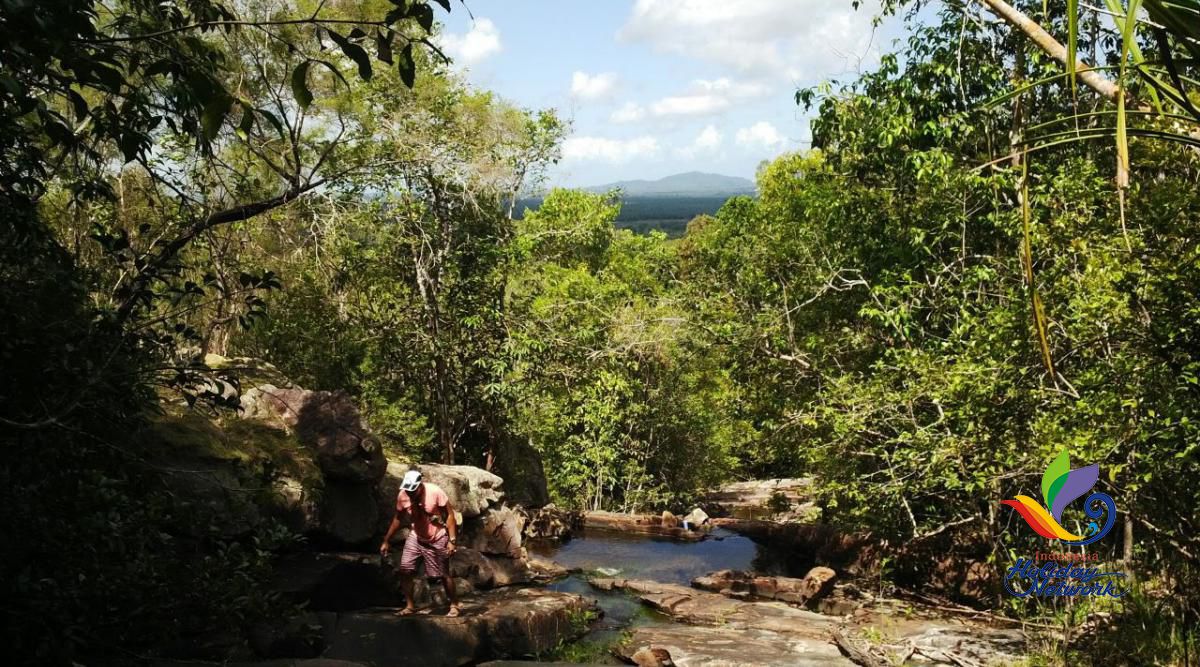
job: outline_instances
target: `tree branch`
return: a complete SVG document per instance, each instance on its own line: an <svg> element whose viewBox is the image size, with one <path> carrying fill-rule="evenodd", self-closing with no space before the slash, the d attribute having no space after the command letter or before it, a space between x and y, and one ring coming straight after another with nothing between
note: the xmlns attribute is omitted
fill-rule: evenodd
<svg viewBox="0 0 1200 667"><path fill-rule="evenodd" d="M1069 55L1066 47L1059 42L1038 23L1003 0L978 0L993 12L1028 36L1037 46L1064 66L1068 64ZM1077 60L1075 65L1076 77L1079 81L1110 101L1116 101L1121 93L1120 86L1084 62Z"/></svg>

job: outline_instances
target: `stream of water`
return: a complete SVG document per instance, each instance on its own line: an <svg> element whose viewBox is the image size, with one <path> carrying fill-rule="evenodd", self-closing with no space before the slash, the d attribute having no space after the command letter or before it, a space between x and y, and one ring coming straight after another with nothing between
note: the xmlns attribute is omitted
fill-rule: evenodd
<svg viewBox="0 0 1200 667"><path fill-rule="evenodd" d="M596 600L605 614L581 643L591 645L597 658L601 656L605 647L620 639L623 632L633 626L671 623L670 618L647 608L634 598L619 592L597 591L586 582L591 577L617 577L689 585L694 578L721 569L752 570L769 574L794 576L783 554L774 553L749 539L726 530L716 529L704 541L688 542L608 531L590 530L564 543L553 541L537 541L526 544L530 553L582 571L550 585L549 589L578 594Z"/></svg>

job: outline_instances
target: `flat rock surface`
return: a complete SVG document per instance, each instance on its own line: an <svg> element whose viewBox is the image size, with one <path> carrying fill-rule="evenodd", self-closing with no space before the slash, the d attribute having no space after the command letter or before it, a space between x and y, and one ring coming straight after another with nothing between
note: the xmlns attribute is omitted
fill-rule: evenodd
<svg viewBox="0 0 1200 667"><path fill-rule="evenodd" d="M695 541L702 540L706 536L705 532L688 530L676 525L664 525L662 515L651 515L629 514L601 511L590 511L583 514L584 529L597 529L628 533L663 536L683 540Z"/></svg>
<svg viewBox="0 0 1200 667"><path fill-rule="evenodd" d="M793 635L803 635L823 640L829 636L836 622L832 618L777 602L750 602L733 599L720 594L703 591L685 586L642 580L608 579L593 579L590 583L599 590L622 590L634 594L645 603L684 623L717 626L725 628L765 630Z"/></svg>
<svg viewBox="0 0 1200 667"><path fill-rule="evenodd" d="M801 605L814 602L833 590L836 574L832 569L819 566L811 569L804 578L797 578L761 575L753 572L733 570L720 570L692 580L693 587L741 599L747 597L754 598L773 599Z"/></svg>
<svg viewBox="0 0 1200 667"><path fill-rule="evenodd" d="M824 638L811 638L746 628L700 627L675 624L668 626L639 627L633 630L628 640L618 646L617 651L624 660L631 660L634 652L645 646L664 649L669 652L673 663L679 667L807 667L854 666L853 662L842 656L837 647Z"/></svg>
<svg viewBox="0 0 1200 667"><path fill-rule="evenodd" d="M1026 639L1021 630L1015 627L999 627L953 618L945 618L928 615L919 606L911 615L885 605L857 615L847 632L848 636L859 639L869 636L876 651L894 658L911 654L913 663L956 665L962 664L996 666L1008 665L1021 662L1028 653Z"/></svg>
<svg viewBox="0 0 1200 667"><path fill-rule="evenodd" d="M327 648L323 657L368 663L378 667L424 666L431 667L464 665L497 658L535 656L547 653L564 642L576 638L586 631L589 613L595 609L591 601L575 595L538 589L526 588L500 590L477 595L463 601L463 615L448 619L441 608L428 615L396 616L393 608L339 614L332 628L327 628Z"/></svg>

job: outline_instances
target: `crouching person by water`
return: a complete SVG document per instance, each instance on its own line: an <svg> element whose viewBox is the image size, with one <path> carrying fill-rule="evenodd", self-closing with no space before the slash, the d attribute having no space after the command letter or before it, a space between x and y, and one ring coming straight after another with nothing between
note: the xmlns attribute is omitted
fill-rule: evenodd
<svg viewBox="0 0 1200 667"><path fill-rule="evenodd" d="M457 526L454 510L445 491L435 484L423 482L420 471L410 470L404 476L397 499L396 512L380 548L380 553L386 557L390 550L390 541L403 522L411 523L411 529L403 547L399 571L406 607L397 613L405 616L414 613L414 583L418 560L423 561L425 576L430 579L441 579L450 604L447 616L454 617L459 615L460 607L449 568L449 560L456 550Z"/></svg>

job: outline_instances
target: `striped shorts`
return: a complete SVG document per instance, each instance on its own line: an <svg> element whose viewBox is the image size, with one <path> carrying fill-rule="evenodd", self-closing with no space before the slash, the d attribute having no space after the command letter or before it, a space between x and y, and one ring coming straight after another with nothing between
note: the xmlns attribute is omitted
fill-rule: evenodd
<svg viewBox="0 0 1200 667"><path fill-rule="evenodd" d="M447 550L449 538L447 533L443 532L437 539L430 543L423 543L418 540L415 531L410 531L403 547L399 571L406 574L416 573L418 559L423 561L425 576L429 578L441 578L446 576L448 560Z"/></svg>

